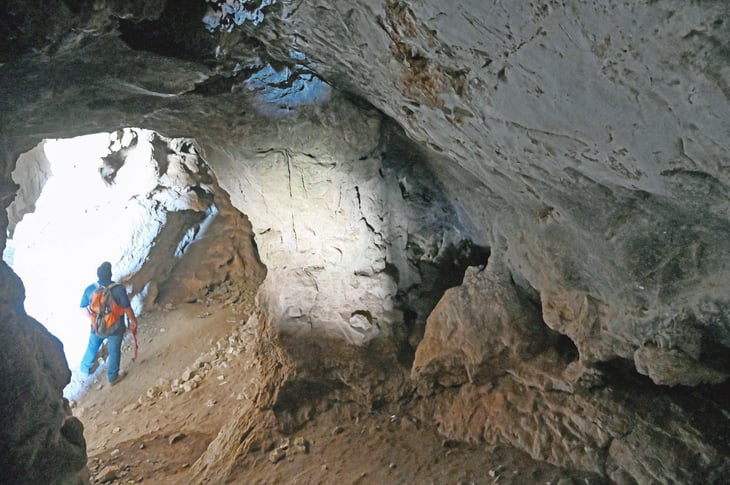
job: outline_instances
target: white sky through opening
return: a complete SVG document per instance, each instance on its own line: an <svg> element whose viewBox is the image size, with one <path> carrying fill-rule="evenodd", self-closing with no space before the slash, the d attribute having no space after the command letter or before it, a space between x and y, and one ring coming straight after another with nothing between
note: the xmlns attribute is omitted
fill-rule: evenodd
<svg viewBox="0 0 730 485"><path fill-rule="evenodd" d="M89 321L83 316L79 305L84 288L96 280L96 269L102 261L111 261L115 281L137 270L144 261L154 238L165 223L164 211L151 221L149 212L138 200L138 194L146 194L157 185L157 174L150 162L151 144L139 142L128 154L124 165L118 172L113 185L106 185L99 172L103 157L109 154L110 136L107 132L62 140L46 140L44 148L52 172L43 189L33 213L26 214L16 227L12 239L8 240L4 258L22 280L25 287L25 311L40 322L63 343L65 355L74 377L63 393L71 399L83 391L83 383L78 375L79 364L88 341ZM134 310L140 312L141 297L133 301Z"/></svg>

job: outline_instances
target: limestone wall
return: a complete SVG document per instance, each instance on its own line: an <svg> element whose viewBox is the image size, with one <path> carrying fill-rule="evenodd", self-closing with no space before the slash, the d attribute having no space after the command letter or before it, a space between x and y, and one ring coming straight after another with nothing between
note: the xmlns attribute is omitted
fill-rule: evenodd
<svg viewBox="0 0 730 485"><path fill-rule="evenodd" d="M600 471L617 482L683 481L693 474L710 482L727 468L728 447L713 439L714 428L728 430L727 408L716 399L729 377L730 204L727 155L729 109L727 47L730 36L726 2L535 2L327 0L275 2L229 28L196 29L204 13L187 3L172 14L159 2L96 2L93 12L72 1L36 6L15 0L3 4L4 25L22 24L4 33L0 74L0 142L3 164L0 191L6 202L14 190L9 178L18 155L43 139L137 126L195 139L236 207L250 218L261 257L270 270L259 295L259 310L266 329L261 342L284 368L273 388L309 380L324 368L324 382L340 382L367 401L382 386L392 398L410 388L444 406L437 419L446 434L460 439L503 440L559 465ZM440 295L426 294L424 282L444 279L450 287L465 264L443 266L444 248L468 240L489 251L497 266L475 270L427 316ZM320 368L308 361L304 336L334 338L338 358ZM8 284L8 326L22 313L17 282ZM372 364L387 368L371 382L362 382L370 347L382 352ZM712 424L692 413L692 398L721 410ZM665 460L671 449L699 450L696 462ZM419 149L395 152L408 143L385 136L391 122ZM459 418L473 412L478 417L467 427ZM448 340L456 328L462 343Z"/></svg>

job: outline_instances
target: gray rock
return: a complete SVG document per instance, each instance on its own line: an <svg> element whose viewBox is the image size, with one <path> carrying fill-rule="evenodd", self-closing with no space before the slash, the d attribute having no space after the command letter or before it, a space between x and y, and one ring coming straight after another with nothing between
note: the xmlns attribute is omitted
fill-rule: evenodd
<svg viewBox="0 0 730 485"><path fill-rule="evenodd" d="M730 264L730 173L727 168L730 110L726 48L730 34L724 2L608 2L535 6L527 2L404 2L340 1L278 2L276 9L256 9L239 29L287 72L276 73L234 35L185 28L187 50L178 57L159 54L159 46L118 34L119 24L145 39L141 21L165 16L164 2L108 2L72 13L69 2L33 3L9 0L0 9L7 28L0 35L0 195L7 204L22 190L1 223L13 234L22 215L32 209L48 169L37 150L19 159L44 139L107 131L118 159L134 140L130 132L115 133L120 127L139 126L190 138L156 137L157 156L145 169L159 172L155 184L136 202L167 223L155 229L156 252L138 238L127 248L141 268L128 281L134 295L148 288L147 299L174 291L182 301L207 301L209 289L236 277L263 281L257 296L257 342L280 371L271 396L288 400L303 382L341 389L341 399L367 403L401 397L411 386L437 401L442 384L460 386L450 412L436 418L447 435L511 443L539 459L601 474L618 483L711 480L727 468L727 449L717 449L710 429L694 427L688 412L665 386L695 386L686 392L702 401L702 387L728 381L730 339ZM82 476L85 459L76 422L67 423L61 393L70 376L58 341L25 314L22 284L4 262L0 267L0 320L3 324L0 396L33 395L22 407L3 402L0 439L9 450L0 471L33 484ZM214 196L227 226L257 242L199 252L182 236L199 224ZM674 434L663 434L661 423L620 405L627 397L617 382L666 411ZM199 267L175 273L175 258L159 256L182 239ZM692 463L671 459L672 448L702 455ZM200 20L182 6L170 22ZM208 466L209 482L226 481L225 471ZM410 382L401 359L416 352ZM455 424L466 411L477 413L472 425ZM102 173L109 179L118 170L108 159ZM212 170L207 172L193 151L204 155ZM713 426L727 431L729 420L720 418Z"/></svg>

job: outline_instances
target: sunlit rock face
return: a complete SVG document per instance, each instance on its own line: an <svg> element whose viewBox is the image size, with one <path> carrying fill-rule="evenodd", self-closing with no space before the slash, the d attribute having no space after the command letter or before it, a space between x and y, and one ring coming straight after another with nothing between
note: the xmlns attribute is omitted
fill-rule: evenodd
<svg viewBox="0 0 730 485"><path fill-rule="evenodd" d="M467 264L486 264L487 250L470 241L470 220L446 198L443 187L431 172L421 149L403 139L402 133L374 109L356 106L334 93L327 104L268 123L262 122L249 128L244 146L207 146L204 157L215 167L221 186L229 192L232 204L251 218L261 261L267 266L267 275L257 295L268 337L280 341L296 370L288 379L299 381L330 381L331 386L346 383L356 396L365 396L370 401L395 391L382 384L389 372L399 376L397 388L402 389L407 364L423 332L426 318L445 288L458 284ZM367 371L342 369L342 362L354 346ZM378 352L380 360L366 357Z"/></svg>
<svg viewBox="0 0 730 485"><path fill-rule="evenodd" d="M219 213L215 199L216 185L210 170L199 158L191 140L167 138L146 130L121 129L111 133L103 133L67 140L48 140L21 156L11 177L20 187L8 211L10 239L3 257L26 284L25 309L61 340L72 369L77 368L86 344L83 336L88 329L78 319L78 310L68 302L78 302L82 291L96 276L96 268L101 261L111 261L115 281L123 283L134 296L132 303L136 311L153 306L159 291L158 283L166 278L206 224ZM200 297L213 282L207 274L205 278L186 278L181 286Z"/></svg>
<svg viewBox="0 0 730 485"><path fill-rule="evenodd" d="M86 449L82 424L72 416L66 400L60 398L59 389L71 399L78 395L82 381L70 379L69 365L77 370L88 332L75 307L85 286L95 279L95 269L102 260L112 261L114 279L126 286L137 314L156 305L161 294L168 301L203 299L211 289L231 280L246 278L261 281L263 269L256 260L249 223L235 211L189 139L170 139L146 130L123 129L75 139L47 141L21 156L11 177L20 187L7 213L13 237L4 256L31 289L25 294L15 274L3 263L3 305L4 325L2 335L3 455L0 476L1 483L82 483L86 478ZM221 223L236 229L235 234L207 246L208 254L200 254L195 240L213 223ZM181 259L190 255L198 260L201 267L193 272L179 268ZM59 152L71 152L70 158L58 160ZM48 330L26 314L25 310L44 323Z"/></svg>
<svg viewBox="0 0 730 485"><path fill-rule="evenodd" d="M0 140L5 168L1 191L7 206L14 190L8 177L18 155L47 137L76 135L134 125L193 138L235 206L251 220L260 258L269 271L258 295L263 345L275 345L286 370L279 377L292 394L302 382L346 383L354 399L394 398L409 388L439 403L441 431L452 438L510 442L538 458L569 468L590 470L620 482L717 480L728 467L729 445L713 436L728 434L727 406L719 398L730 374L729 225L727 142L730 136L727 5L722 2L615 2L589 3L333 1L254 2L245 9L208 2L182 6L157 2L69 2L33 7L19 1L6 2L0 73ZM671 450L696 450L698 460L670 460ZM697 409L713 409L712 419L699 419Z"/></svg>
<svg viewBox="0 0 730 485"><path fill-rule="evenodd" d="M547 325L574 340L586 365L618 357L632 360L649 348L665 364L655 365L643 358L639 370L665 385L717 381L708 358L712 344L730 346L727 298L715 291L729 281L728 176L722 160L726 160L728 93L726 6L662 2L654 4L501 5L474 1L448 4L441 2L334 2L309 2L300 6L281 5L281 14L258 35L273 49L284 47L274 39L288 38L326 78L347 78L347 87L363 96L402 125L410 137L442 156L437 172L455 200L480 221L476 230L496 250L503 251L509 268L540 294Z"/></svg>

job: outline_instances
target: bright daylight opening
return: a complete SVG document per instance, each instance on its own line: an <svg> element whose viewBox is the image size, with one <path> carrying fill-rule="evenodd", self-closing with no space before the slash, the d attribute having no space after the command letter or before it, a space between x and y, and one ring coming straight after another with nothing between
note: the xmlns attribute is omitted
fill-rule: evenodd
<svg viewBox="0 0 730 485"><path fill-rule="evenodd" d="M62 140L47 140L19 158L12 178L22 187L16 199L8 210L11 221L6 249L2 257L21 278L25 287L25 310L63 342L65 355L73 375L71 382L63 392L66 397L73 399L85 391L84 384L93 381L80 376L79 365L88 341L90 323L79 307L84 287L96 281L96 269L102 261L112 262L113 280L124 282L125 277L137 271L145 261L156 237L165 223L170 206L169 201L155 200L163 171L154 160L154 142L160 138L154 133L142 130L121 130L112 134L103 133ZM136 315L141 312L143 293L131 300ZM127 332L123 349L130 343L131 335ZM94 373L101 373L106 366L99 365ZM19 220L13 227L13 210Z"/></svg>

